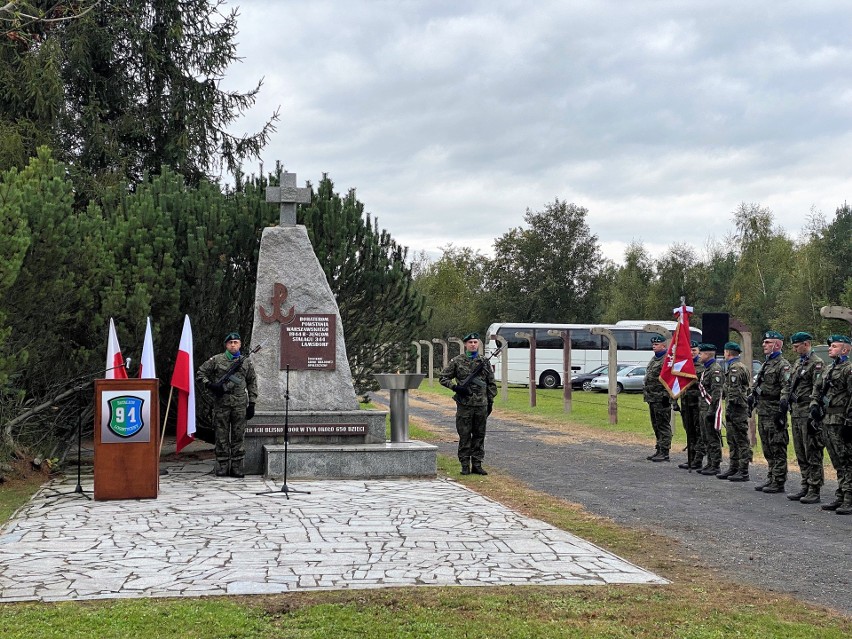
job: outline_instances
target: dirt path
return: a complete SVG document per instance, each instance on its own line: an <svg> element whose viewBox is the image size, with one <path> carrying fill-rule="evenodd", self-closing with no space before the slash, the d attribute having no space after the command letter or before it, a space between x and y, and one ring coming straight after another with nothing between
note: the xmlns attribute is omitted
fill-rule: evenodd
<svg viewBox="0 0 852 639"><path fill-rule="evenodd" d="M515 418L496 413L489 419L485 466L496 467L538 490L580 504L590 512L629 526L642 526L680 541L685 551L720 569L732 579L789 594L852 614L852 519L787 500L784 496L754 492L753 487L766 476L765 464L753 467L752 482L738 485L678 469L677 464L685 454L674 455L672 463L653 464L644 458L651 452L648 445L579 425L567 431L564 425L548 425L546 421ZM454 407L447 397L421 395L410 402L411 419L437 434L440 452L455 456L457 441L454 425ZM831 478L823 489L824 502L832 498L837 483ZM786 486L791 490L799 486L799 475L791 472ZM387 394L377 393L376 400L387 405Z"/></svg>

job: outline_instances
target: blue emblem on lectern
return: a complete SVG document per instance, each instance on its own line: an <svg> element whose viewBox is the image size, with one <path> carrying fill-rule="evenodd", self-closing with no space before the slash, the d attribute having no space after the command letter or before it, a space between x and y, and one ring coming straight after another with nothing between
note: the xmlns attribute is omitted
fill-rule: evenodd
<svg viewBox="0 0 852 639"><path fill-rule="evenodd" d="M120 396L109 400L110 414L108 425L109 430L116 435L123 438L128 438L137 434L144 426L142 415L142 411L144 400L138 397L132 396Z"/></svg>

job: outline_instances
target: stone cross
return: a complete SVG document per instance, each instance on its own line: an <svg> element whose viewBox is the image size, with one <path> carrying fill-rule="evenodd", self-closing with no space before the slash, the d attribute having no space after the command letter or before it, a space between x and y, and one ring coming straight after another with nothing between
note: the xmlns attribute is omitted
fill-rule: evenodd
<svg viewBox="0 0 852 639"><path fill-rule="evenodd" d="M309 188L297 188L296 183L296 175L282 170L279 175L279 187L266 187L266 202L280 204L280 214L279 225L284 226L296 226L296 204L303 203L311 203L311 194Z"/></svg>

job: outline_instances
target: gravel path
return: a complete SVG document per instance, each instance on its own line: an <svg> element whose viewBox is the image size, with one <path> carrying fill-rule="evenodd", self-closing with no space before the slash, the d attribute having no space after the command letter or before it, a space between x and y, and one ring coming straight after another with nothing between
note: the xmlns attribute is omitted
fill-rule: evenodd
<svg viewBox="0 0 852 639"><path fill-rule="evenodd" d="M645 527L679 540L687 551L718 567L731 579L790 594L852 615L852 519L821 510L818 505L804 505L787 500L783 494L769 495L752 490L758 480L762 483L766 474L766 465L753 465L750 483L736 484L678 469L676 464L685 460L685 453L676 453L670 463L650 463L645 458L651 448L596 441L561 441L553 432L515 419L489 419L485 466L496 467L540 491L577 503L592 513L610 518L620 524ZM437 442L440 452L455 455L457 442L453 418L443 398L420 396L410 407L411 418L445 429L448 441ZM831 500L837 483L828 479L823 489L823 502ZM788 478L788 490L799 486L800 475L791 472ZM375 400L387 404L387 393L378 393Z"/></svg>

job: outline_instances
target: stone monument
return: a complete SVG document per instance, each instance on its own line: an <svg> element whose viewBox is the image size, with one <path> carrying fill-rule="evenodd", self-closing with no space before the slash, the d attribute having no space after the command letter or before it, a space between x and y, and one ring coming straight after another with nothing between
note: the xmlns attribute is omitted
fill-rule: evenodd
<svg viewBox="0 0 852 639"><path fill-rule="evenodd" d="M296 186L296 174L281 171L279 187L267 187L267 201L281 205L279 225L263 229L258 264L252 344L264 346L253 358L259 390L255 416L247 426L245 471L275 477L283 475L284 431L285 417L289 426L288 471L289 478L355 478L409 476L436 476L436 447L418 442L386 443L386 412L359 410L346 352L345 339L338 306L303 225L296 225L296 204L310 202L310 189Z"/></svg>

